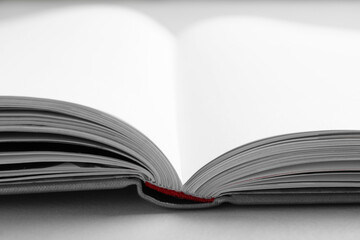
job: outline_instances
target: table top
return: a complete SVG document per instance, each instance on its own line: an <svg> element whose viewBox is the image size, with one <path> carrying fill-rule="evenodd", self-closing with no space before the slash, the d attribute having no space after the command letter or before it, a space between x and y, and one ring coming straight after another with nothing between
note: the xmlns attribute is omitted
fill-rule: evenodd
<svg viewBox="0 0 360 240"><path fill-rule="evenodd" d="M191 210L177 210L161 208L138 197L134 186L126 189L86 192L58 193L30 195L4 196L0 197L0 236L4 239L114 239L122 238L147 239L182 239L186 238L227 239L242 237L249 239L348 239L356 238L360 233L360 205L334 205L290 206L238 206L224 205L213 209Z"/></svg>

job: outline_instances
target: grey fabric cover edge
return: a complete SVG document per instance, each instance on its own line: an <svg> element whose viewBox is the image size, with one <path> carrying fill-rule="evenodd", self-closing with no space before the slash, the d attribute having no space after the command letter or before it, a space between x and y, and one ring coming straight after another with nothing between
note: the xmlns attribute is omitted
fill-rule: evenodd
<svg viewBox="0 0 360 240"><path fill-rule="evenodd" d="M339 204L360 203L360 190L348 190L332 192L333 191L322 191L318 192L304 191L285 192L281 191L269 192L250 192L225 196L216 199L211 203L176 204L157 200L151 196L147 195L143 192L143 186L140 179L128 178L110 178L106 179L79 180L73 181L49 182L39 182L16 184L18 183L2 185L0 187L0 195L29 194L39 193L58 192L83 191L94 190L121 189L134 184L140 197L150 202L162 207L178 209L193 209L214 207L224 203L228 203L238 205L288 205L311 204Z"/></svg>

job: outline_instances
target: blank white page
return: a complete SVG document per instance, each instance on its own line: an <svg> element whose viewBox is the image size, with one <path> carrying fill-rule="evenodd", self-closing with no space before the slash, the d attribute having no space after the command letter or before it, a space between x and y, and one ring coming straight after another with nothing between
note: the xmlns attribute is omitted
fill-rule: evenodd
<svg viewBox="0 0 360 240"><path fill-rule="evenodd" d="M176 170L180 171L176 125L174 64L176 44L173 36L164 28L143 14L120 6L104 6L95 4L91 6L77 6L63 7L41 11L15 18L5 18L0 20L0 95L16 95L49 98L74 102L95 108L116 116L132 125L149 137L165 154L171 161Z"/></svg>
<svg viewBox="0 0 360 240"><path fill-rule="evenodd" d="M342 30L267 19L253 18L225 17L205 21L190 28L181 35L179 41L179 79L178 83L180 148L182 163L183 181L187 180L192 174L211 160L231 149L255 140L280 134L304 131L335 129L360 129L360 32L353 30Z"/></svg>

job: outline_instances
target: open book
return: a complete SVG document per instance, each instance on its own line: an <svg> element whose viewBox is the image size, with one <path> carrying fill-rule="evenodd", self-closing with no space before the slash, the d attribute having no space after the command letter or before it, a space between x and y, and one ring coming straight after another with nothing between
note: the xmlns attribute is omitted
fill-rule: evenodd
<svg viewBox="0 0 360 240"><path fill-rule="evenodd" d="M69 9L61 9L0 23L0 150L0 194L7 194L123 188L135 184L141 197L163 206L186 208L214 206L226 202L237 204L360 202L360 130L360 115L357 109L360 102L359 87L360 34L349 30L338 30L265 19L229 18L210 20L191 27L180 35L175 36L149 18L136 12L119 8L80 7Z"/></svg>

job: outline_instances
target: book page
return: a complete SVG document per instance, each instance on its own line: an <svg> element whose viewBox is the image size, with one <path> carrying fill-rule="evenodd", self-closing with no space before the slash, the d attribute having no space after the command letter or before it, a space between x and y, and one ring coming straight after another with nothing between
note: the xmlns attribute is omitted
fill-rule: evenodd
<svg viewBox="0 0 360 240"><path fill-rule="evenodd" d="M360 33L355 30L344 30L326 27L314 26L277 20L256 18L225 17L205 21L188 29L180 36L179 65L179 125L183 180L185 181L205 164L222 154L234 148L249 142L276 135L303 131L360 129L360 113L358 109L360 101L360 44Z"/></svg>
<svg viewBox="0 0 360 240"><path fill-rule="evenodd" d="M67 101L85 105L114 115L130 124L139 130L152 140L165 154L179 173L180 167L178 152L175 103L175 90L174 65L176 44L172 35L164 28L145 15L130 9L118 6L94 6L62 7L11 18L1 18L0 23L0 95L10 95L48 98Z"/></svg>

